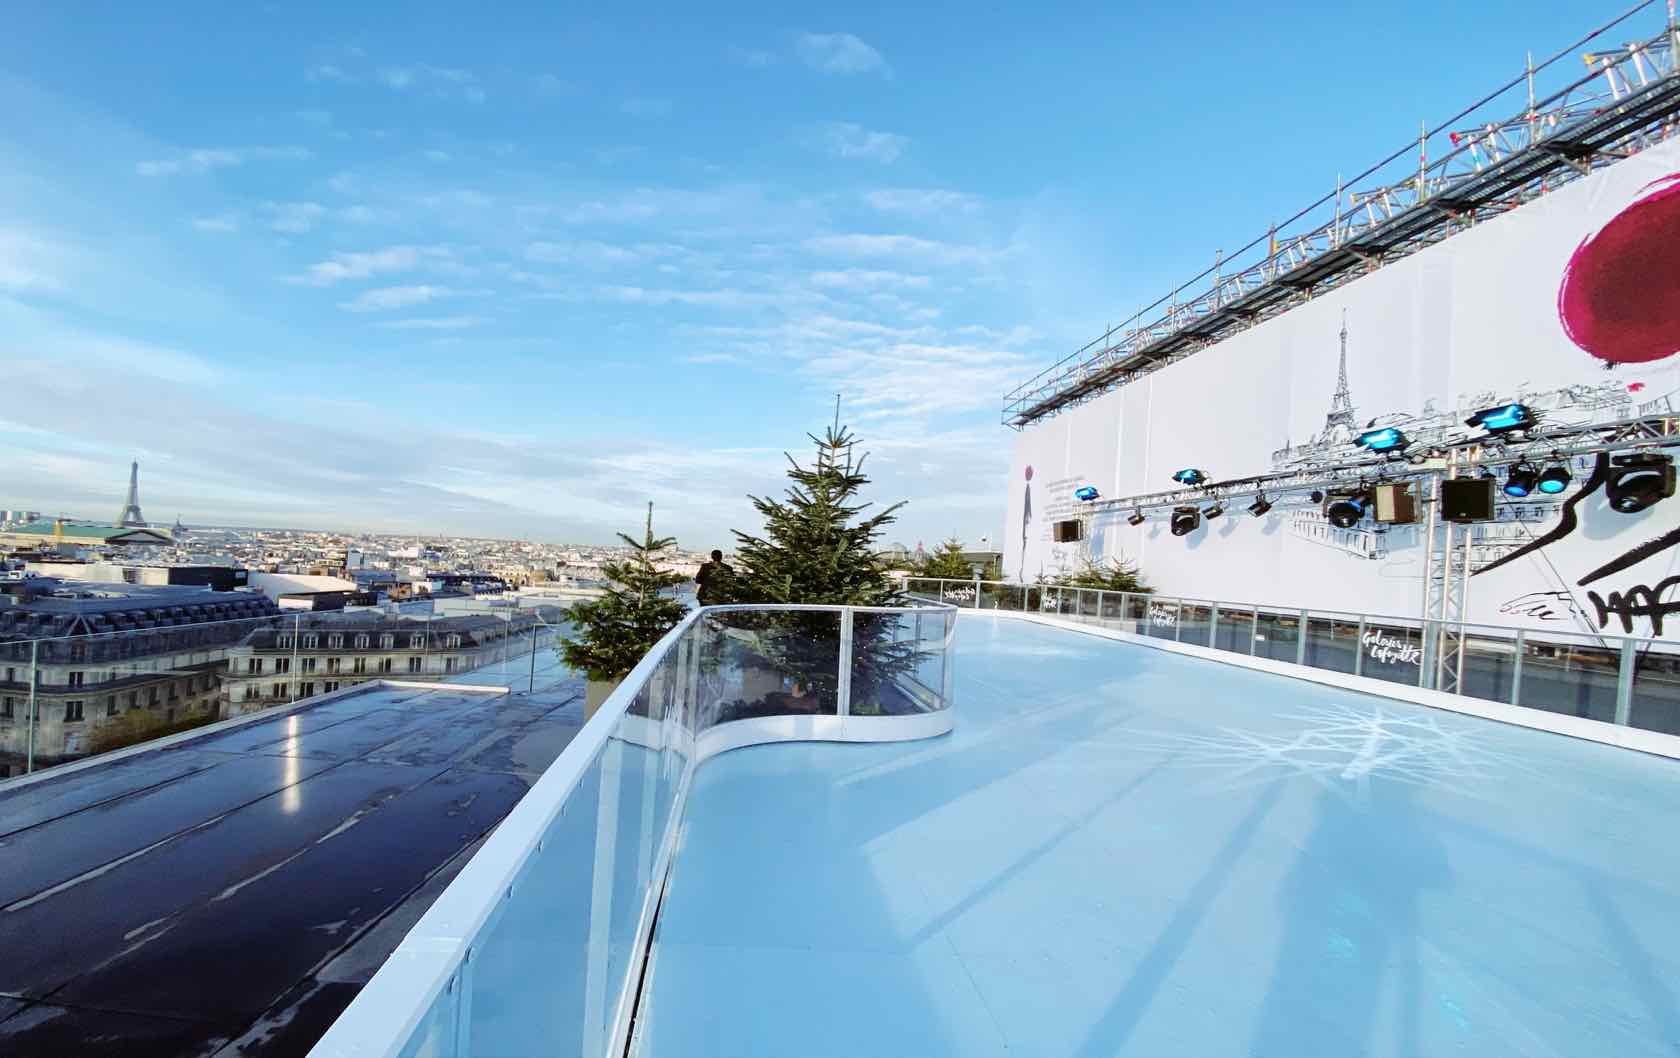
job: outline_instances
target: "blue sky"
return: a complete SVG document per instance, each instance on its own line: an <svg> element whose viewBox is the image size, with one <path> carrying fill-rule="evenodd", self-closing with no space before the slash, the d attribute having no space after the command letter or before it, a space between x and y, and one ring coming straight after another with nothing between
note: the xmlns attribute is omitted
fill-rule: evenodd
<svg viewBox="0 0 1680 1058"><path fill-rule="evenodd" d="M0 47L0 351L10 386L0 414L0 505L105 517L119 508L129 458L141 460L146 514L157 520L407 530L581 541L607 540L654 499L661 527L696 549L729 543L728 528L757 528L745 495L781 490L783 455L830 419L835 393L871 455L878 500L910 499L893 540L1000 539L1010 433L998 424L1002 393L1334 183L1521 68L1524 48L1551 51L1616 11L1543 1L1357 9L1326 5L1026 5L964 12L941 6L650 5L621 11L569 5L205 4L18 7Z"/></svg>

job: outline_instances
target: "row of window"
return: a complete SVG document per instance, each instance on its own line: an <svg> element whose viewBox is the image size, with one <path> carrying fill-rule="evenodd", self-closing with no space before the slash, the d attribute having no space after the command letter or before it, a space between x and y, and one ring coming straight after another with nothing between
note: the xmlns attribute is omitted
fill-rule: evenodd
<svg viewBox="0 0 1680 1058"><path fill-rule="evenodd" d="M0 720L11 720L16 718L20 707L26 707L28 699L10 695L0 696ZM85 715L85 700L71 700L64 703L64 722L75 722L83 720ZM140 691L132 689L124 695L121 704L129 709L141 708ZM106 717L116 717L120 711L118 695L112 694L105 697ZM160 688L155 685L146 689L146 706L157 707L160 699ZM168 700L173 703L179 700L181 689L179 684L170 684L168 688ZM195 677L188 682L188 693L197 689L199 677ZM206 679L205 690L213 685Z"/></svg>
<svg viewBox="0 0 1680 1058"><path fill-rule="evenodd" d="M316 633L307 633L297 637L301 649L317 649L320 645L320 636ZM341 649L344 645L345 636L341 633L332 633L327 636L327 649ZM278 649L292 649L295 637L290 633L282 633L277 636L276 644ZM364 633L354 636L354 649L370 649L371 636ZM425 632L416 632L409 636L409 647L414 648L425 648ZM395 645L395 635L391 633L380 634L380 649L392 649ZM461 647L462 637L458 634L451 634L445 637L445 646L455 648Z"/></svg>

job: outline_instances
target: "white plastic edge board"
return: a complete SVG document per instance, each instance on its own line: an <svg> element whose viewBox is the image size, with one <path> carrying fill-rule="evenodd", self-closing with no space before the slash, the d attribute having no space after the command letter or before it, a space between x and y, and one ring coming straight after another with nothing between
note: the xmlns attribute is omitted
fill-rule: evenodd
<svg viewBox="0 0 1680 1058"><path fill-rule="evenodd" d="M1035 623L1234 666L1274 674L1404 702L1680 760L1680 736L1417 687L1141 635L1049 615L1003 610L958 611L964 617L995 617Z"/></svg>
<svg viewBox="0 0 1680 1058"><path fill-rule="evenodd" d="M260 721L284 716L337 699L388 687L442 690L464 693L507 693L507 688L444 684L424 684L376 679L357 683L328 692L233 717L141 743L74 761L42 768L28 774L0 780L0 791L14 789L51 778L57 778L152 751L164 749Z"/></svg>

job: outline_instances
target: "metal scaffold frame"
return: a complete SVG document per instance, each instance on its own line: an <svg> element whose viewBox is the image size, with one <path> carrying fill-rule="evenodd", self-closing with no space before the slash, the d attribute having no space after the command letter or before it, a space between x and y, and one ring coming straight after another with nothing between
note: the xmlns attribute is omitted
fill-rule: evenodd
<svg viewBox="0 0 1680 1058"><path fill-rule="evenodd" d="M1395 152L1230 255L1008 394L1004 401L1003 424L1017 429L1072 408L1322 294L1680 133L1680 25L1673 0L1667 0L1667 26L1652 38L1585 52L1586 74L1565 74L1565 60L1659 1L1645 1L1522 74ZM1519 111L1507 110L1519 92L1527 98ZM1541 81L1557 86L1541 96Z"/></svg>

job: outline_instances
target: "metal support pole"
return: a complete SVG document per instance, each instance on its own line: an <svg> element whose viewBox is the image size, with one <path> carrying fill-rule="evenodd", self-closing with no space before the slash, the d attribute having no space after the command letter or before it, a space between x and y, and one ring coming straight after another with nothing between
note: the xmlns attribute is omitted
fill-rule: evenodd
<svg viewBox="0 0 1680 1058"><path fill-rule="evenodd" d="M1520 689L1525 648L1525 630L1519 628L1514 646L1515 651L1514 656L1510 703L1515 706L1520 704Z"/></svg>
<svg viewBox="0 0 1680 1058"><path fill-rule="evenodd" d="M1217 630L1219 618L1219 603L1215 600L1211 605L1210 620L1207 645L1212 649L1218 649L1217 640Z"/></svg>
<svg viewBox="0 0 1680 1058"><path fill-rule="evenodd" d="M1256 653L1257 640L1258 618L1258 608L1256 607L1251 613L1251 619L1250 638L1248 654L1252 656Z"/></svg>
<svg viewBox="0 0 1680 1058"><path fill-rule="evenodd" d="M980 609L981 587L981 580L978 574L976 574L974 580L973 588L974 594L973 604L972 608Z"/></svg>
<svg viewBox="0 0 1680 1058"><path fill-rule="evenodd" d="M1174 628L1175 632L1174 637L1175 641L1182 641L1182 631L1184 620L1184 602L1181 598L1175 601L1176 606L1175 613Z"/></svg>
<svg viewBox="0 0 1680 1058"><path fill-rule="evenodd" d="M30 661L26 774L32 773L35 744L36 728L38 724L37 705L38 665L38 654L39 640L31 640L31 657Z"/></svg>
<svg viewBox="0 0 1680 1058"><path fill-rule="evenodd" d="M289 701L293 702L297 701L297 694L299 687L299 658L298 654L300 641L302 613L294 616L294 633L292 639L292 649L290 665Z"/></svg>
<svg viewBox="0 0 1680 1058"><path fill-rule="evenodd" d="M531 640L529 664L528 693L534 693L534 682L535 660L539 637L538 633L541 622L540 614L534 613L530 632Z"/></svg>
<svg viewBox="0 0 1680 1058"><path fill-rule="evenodd" d="M1353 675L1358 676L1362 675L1362 669L1364 650L1363 645L1367 624L1367 619L1366 615L1360 615L1354 648L1354 664Z"/></svg>
<svg viewBox="0 0 1680 1058"><path fill-rule="evenodd" d="M842 717L850 715L852 684L854 612L849 606L841 610L840 631L840 650L838 680L838 715Z"/></svg>
<svg viewBox="0 0 1680 1058"><path fill-rule="evenodd" d="M1634 678L1636 640L1625 636L1622 640L1619 661L1614 723L1620 726L1629 726L1631 717L1631 702Z"/></svg>
<svg viewBox="0 0 1680 1058"><path fill-rule="evenodd" d="M1297 655L1296 664L1305 666L1306 662L1306 652L1309 623L1309 610L1303 609L1301 612L1298 633Z"/></svg>

